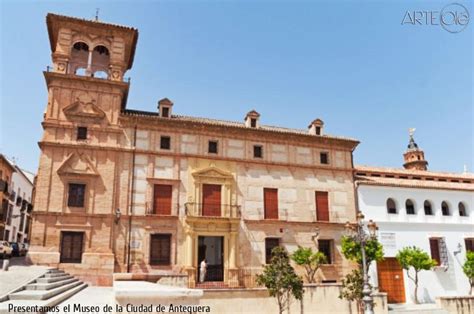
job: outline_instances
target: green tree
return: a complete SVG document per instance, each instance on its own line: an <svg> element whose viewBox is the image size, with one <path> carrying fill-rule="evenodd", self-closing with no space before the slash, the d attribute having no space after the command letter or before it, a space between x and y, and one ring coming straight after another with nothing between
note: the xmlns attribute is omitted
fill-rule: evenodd
<svg viewBox="0 0 474 314"><path fill-rule="evenodd" d="M342 250L343 255L348 259L357 263L362 267L362 261L361 244L357 242L351 237L344 236L341 240ZM372 261L379 261L383 260L384 256L383 247L377 238L373 238L366 241L365 245L366 259L366 263L367 271Z"/></svg>
<svg viewBox="0 0 474 314"><path fill-rule="evenodd" d="M342 252L346 259L356 262L359 268L354 270L342 279L342 287L339 298L351 301L356 301L359 313L363 307L362 300L363 296L362 292L363 288L363 274L361 244L355 241L352 237L345 236L341 238ZM366 262L366 271L368 271L370 264L374 261L382 261L384 256L383 247L376 237L370 239L365 242Z"/></svg>
<svg viewBox="0 0 474 314"><path fill-rule="evenodd" d="M464 264L463 265L463 270L465 274L468 278L470 286L470 294L472 295L474 291L473 292L474 286L474 252L469 250L466 254L466 260Z"/></svg>
<svg viewBox="0 0 474 314"><path fill-rule="evenodd" d="M417 296L419 280L418 275L420 271L425 270L430 270L437 265L436 261L432 259L426 252L417 247L413 246L414 247L406 247L401 250L397 253L396 257L402 268L405 269L408 277L410 279L414 282L415 286L414 296L416 305L419 303L418 296ZM410 268L413 268L415 273L414 276L410 275Z"/></svg>
<svg viewBox="0 0 474 314"><path fill-rule="evenodd" d="M315 283L314 277L321 264L327 263L327 258L324 253L318 251L314 253L311 248L304 248L299 246L297 250L291 255L291 259L298 265L304 267L306 274L307 281L310 283Z"/></svg>
<svg viewBox="0 0 474 314"><path fill-rule="evenodd" d="M298 276L296 274L293 268L290 264L290 261L287 253L285 249L280 247L275 247L272 251L272 256L270 264L264 266L264 269L262 274L257 275L257 284L265 286L269 292L270 296L276 297L279 307L279 314L283 313L285 309L289 309L292 297L298 300L302 300L303 294L303 280Z"/></svg>

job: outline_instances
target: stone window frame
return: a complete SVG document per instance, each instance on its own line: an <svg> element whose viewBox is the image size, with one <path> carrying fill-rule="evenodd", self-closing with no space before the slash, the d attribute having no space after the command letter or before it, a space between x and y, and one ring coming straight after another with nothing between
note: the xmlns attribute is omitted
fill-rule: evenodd
<svg viewBox="0 0 474 314"><path fill-rule="evenodd" d="M63 208L68 210L70 212L88 212L90 202L91 190L93 186L92 178L83 176L75 175L77 176L68 176L64 179L63 200ZM69 188L69 184L84 184L85 186L84 199L84 203L82 207L68 206Z"/></svg>

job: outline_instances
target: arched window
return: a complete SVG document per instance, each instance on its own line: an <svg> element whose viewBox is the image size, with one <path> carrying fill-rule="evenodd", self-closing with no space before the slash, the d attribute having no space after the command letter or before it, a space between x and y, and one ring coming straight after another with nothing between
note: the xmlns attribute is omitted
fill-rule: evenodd
<svg viewBox="0 0 474 314"><path fill-rule="evenodd" d="M388 198L386 204L387 208L387 212L390 214L396 214L397 212L396 204L394 200L392 198Z"/></svg>
<svg viewBox="0 0 474 314"><path fill-rule="evenodd" d="M467 217L468 215L466 208L463 202L459 202L458 207L459 212L459 216L463 217Z"/></svg>
<svg viewBox="0 0 474 314"><path fill-rule="evenodd" d="M89 47L86 43L82 42L75 42L72 48L71 55L71 59L69 63L69 73L73 73L79 75L85 75L88 63Z"/></svg>
<svg viewBox="0 0 474 314"><path fill-rule="evenodd" d="M424 205L424 209L425 215L433 215L432 205L430 201L426 200L425 199Z"/></svg>
<svg viewBox="0 0 474 314"><path fill-rule="evenodd" d="M91 69L94 77L103 78L107 78L108 76L108 71L110 63L110 55L109 51L106 47L102 45L97 45L92 52Z"/></svg>
<svg viewBox="0 0 474 314"><path fill-rule="evenodd" d="M407 215L415 215L415 209L413 201L409 199L407 199L405 204L406 210Z"/></svg>
<svg viewBox="0 0 474 314"><path fill-rule="evenodd" d="M443 216L449 216L451 215L449 206L446 201L443 201L441 205L442 213Z"/></svg>

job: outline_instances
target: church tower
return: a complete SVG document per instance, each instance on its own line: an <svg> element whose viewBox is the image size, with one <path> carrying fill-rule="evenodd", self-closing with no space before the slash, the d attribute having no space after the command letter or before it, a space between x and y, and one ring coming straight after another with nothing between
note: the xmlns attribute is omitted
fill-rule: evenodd
<svg viewBox="0 0 474 314"><path fill-rule="evenodd" d="M426 171L428 163L425 159L424 155L424 151L419 148L415 141L413 136L415 131L415 128L410 128L409 131L410 138L407 150L403 155L404 159L404 168L410 170L421 170Z"/></svg>
<svg viewBox="0 0 474 314"><path fill-rule="evenodd" d="M132 164L131 139L133 131L121 126L121 112L125 109L130 83L123 76L132 66L138 35L137 29L93 20L87 20L48 13L46 20L51 49L52 65L44 73L48 94L47 104L42 124L44 131L39 144L41 151L35 194L35 212L29 257L33 263L43 265L60 265L63 270L93 284L110 284L115 267L118 272L125 259L119 257L118 247L124 247L124 227L118 218L122 213L125 218L128 213L129 182L128 175Z"/></svg>

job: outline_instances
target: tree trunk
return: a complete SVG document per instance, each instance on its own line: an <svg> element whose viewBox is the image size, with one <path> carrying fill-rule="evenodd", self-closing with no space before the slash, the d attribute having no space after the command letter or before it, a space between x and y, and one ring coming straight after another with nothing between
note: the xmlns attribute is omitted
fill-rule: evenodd
<svg viewBox="0 0 474 314"><path fill-rule="evenodd" d="M418 272L415 272L415 288L414 292L415 304L419 304L417 293L418 289Z"/></svg>
<svg viewBox="0 0 474 314"><path fill-rule="evenodd" d="M474 295L474 280L472 281L470 281L470 293L468 294L473 295Z"/></svg>

